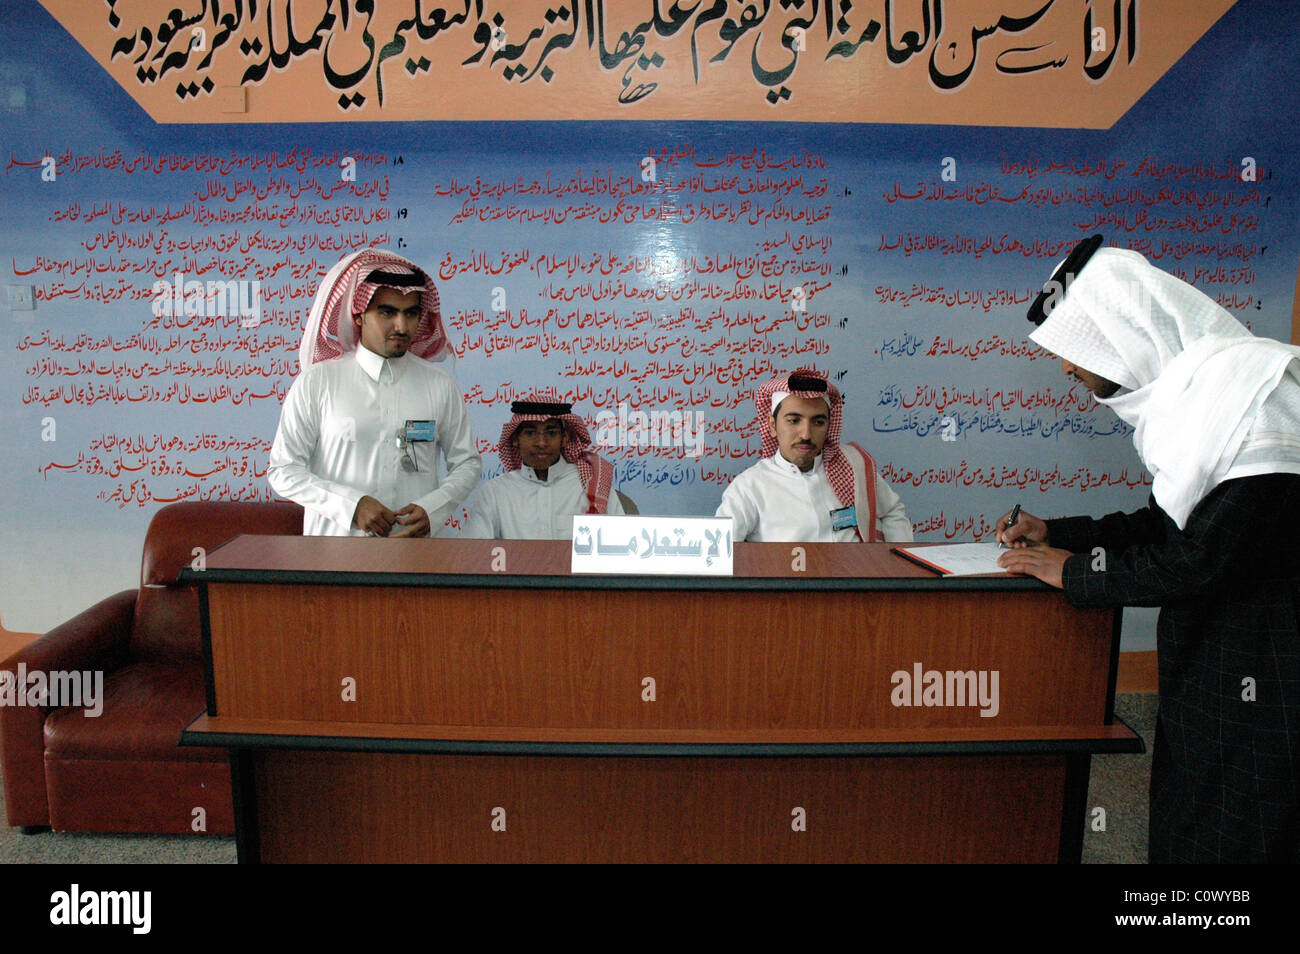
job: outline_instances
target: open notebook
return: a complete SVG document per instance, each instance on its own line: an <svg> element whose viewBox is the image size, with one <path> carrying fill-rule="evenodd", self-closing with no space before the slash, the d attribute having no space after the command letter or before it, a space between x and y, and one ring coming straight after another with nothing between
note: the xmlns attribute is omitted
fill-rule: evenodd
<svg viewBox="0 0 1300 954"><path fill-rule="evenodd" d="M902 557L941 574L958 576L965 575L1006 574L1007 570L997 565L997 558L1007 550L996 542L916 547L897 547L891 551Z"/></svg>

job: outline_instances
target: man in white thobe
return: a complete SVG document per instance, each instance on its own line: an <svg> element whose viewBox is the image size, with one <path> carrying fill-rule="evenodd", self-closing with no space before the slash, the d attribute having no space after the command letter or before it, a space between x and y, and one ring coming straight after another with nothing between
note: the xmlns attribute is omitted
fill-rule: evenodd
<svg viewBox="0 0 1300 954"><path fill-rule="evenodd" d="M275 492L304 506L304 535L431 536L442 530L449 515L472 492L482 470L460 389L451 375L435 363L449 354L436 288L427 274L402 257L383 250L369 249L346 257L327 274L313 304L300 352L302 371L287 394L269 461L268 480ZM439 465L445 462L447 475L440 480Z"/></svg>
<svg viewBox="0 0 1300 954"><path fill-rule="evenodd" d="M900 498L878 475L874 460L855 443L841 448L842 398L835 386L814 371L803 370L770 380L756 390L757 423L762 440L763 459L734 478L726 490L715 515L732 518L735 541L842 542L912 541L912 527Z"/></svg>
<svg viewBox="0 0 1300 954"><path fill-rule="evenodd" d="M513 539L568 539L572 531L572 517L582 514L622 515L624 511L614 485L612 465L592 451L588 429L580 417L572 413L571 404L550 400L514 401L511 418L503 428L497 449L506 472L480 487L461 537Z"/></svg>

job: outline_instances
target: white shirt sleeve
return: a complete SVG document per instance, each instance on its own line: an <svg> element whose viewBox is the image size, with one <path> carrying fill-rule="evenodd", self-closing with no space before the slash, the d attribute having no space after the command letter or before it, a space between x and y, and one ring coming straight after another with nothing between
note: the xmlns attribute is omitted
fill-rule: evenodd
<svg viewBox="0 0 1300 954"><path fill-rule="evenodd" d="M527 539L567 539L572 516L585 513L588 502L575 466L561 460L552 470L550 484L538 482L529 470L502 475L485 483L478 489L467 521L460 534L461 538L484 539L518 538ZM622 516L625 512L615 489L611 489L605 514Z"/></svg>
<svg viewBox="0 0 1300 954"><path fill-rule="evenodd" d="M430 536L437 536L445 530L446 521L454 509L472 493L482 472L482 465L459 386L452 383L444 403L444 414L437 424L437 437L447 465L447 477L433 491L412 502L424 509L430 518Z"/></svg>
<svg viewBox="0 0 1300 954"><path fill-rule="evenodd" d="M356 488L318 477L311 469L311 462L319 437L322 400L316 389L320 376L301 375L293 382L283 405L278 428L269 456L267 480L277 494L321 515L341 526L351 526L358 502L364 494Z"/></svg>
<svg viewBox="0 0 1300 954"><path fill-rule="evenodd" d="M733 541L744 542L759 522L760 515L757 503L752 496L743 492L739 485L739 474L726 489L714 516L721 517L730 517L733 521Z"/></svg>
<svg viewBox="0 0 1300 954"><path fill-rule="evenodd" d="M502 531L500 513L495 485L496 481L487 481L477 492L464 527L460 531L460 538L481 539L496 539L502 537Z"/></svg>
<svg viewBox="0 0 1300 954"><path fill-rule="evenodd" d="M913 538L912 525L906 514L901 498L877 475L876 486L877 527L883 534L887 542L911 542Z"/></svg>

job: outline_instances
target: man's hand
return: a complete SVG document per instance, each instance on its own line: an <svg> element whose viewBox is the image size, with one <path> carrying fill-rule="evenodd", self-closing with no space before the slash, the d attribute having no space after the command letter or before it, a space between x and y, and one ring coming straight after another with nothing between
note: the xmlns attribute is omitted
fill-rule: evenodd
<svg viewBox="0 0 1300 954"><path fill-rule="evenodd" d="M362 496L357 505L353 520L353 525L372 536L388 536L391 529L397 518L394 513L373 497L367 496Z"/></svg>
<svg viewBox="0 0 1300 954"><path fill-rule="evenodd" d="M1001 516L996 525L997 541L1010 547L1019 548L1048 544L1048 530L1044 521L1021 510L1015 525L1007 528L1010 512Z"/></svg>
<svg viewBox="0 0 1300 954"><path fill-rule="evenodd" d="M390 534L391 537L425 537L430 535L430 522L427 512L420 506L413 504L409 504L396 512L396 522L402 525L402 529Z"/></svg>
<svg viewBox="0 0 1300 954"><path fill-rule="evenodd" d="M1000 555L997 562L1001 566L1011 572L1033 576L1058 589L1063 588L1062 576L1064 563L1072 555L1069 551L1041 545L1023 545L1019 548L1010 550ZM1021 521L1025 520L1025 514L1021 513Z"/></svg>

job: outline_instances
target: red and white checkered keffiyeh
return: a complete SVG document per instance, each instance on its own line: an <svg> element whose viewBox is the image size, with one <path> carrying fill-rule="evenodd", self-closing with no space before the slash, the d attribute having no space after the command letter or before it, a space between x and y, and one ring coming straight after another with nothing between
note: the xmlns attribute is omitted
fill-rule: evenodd
<svg viewBox="0 0 1300 954"><path fill-rule="evenodd" d="M858 512L858 536L873 543L884 539L876 525L875 502L875 463L860 446L851 443L850 447L864 458L866 478L861 494L856 492L853 466L840 445L843 399L838 389L816 370L800 369L790 374L776 377L759 386L755 392L757 423L761 439L761 453L765 459L779 452L779 442L773 427L773 396L777 394L791 394L807 400L823 400L828 404L830 416L826 438L821 453L824 468L834 493L843 507L855 506ZM825 390L801 390L790 387L791 378L815 378L825 382Z"/></svg>
<svg viewBox="0 0 1300 954"><path fill-rule="evenodd" d="M588 502L587 513L600 514L607 512L609 497L613 487L614 470L612 464L592 451L589 431L581 418L571 412L571 405L560 402L554 394L547 394L512 403L513 415L503 428L498 446L498 453L506 471L519 470L522 465L521 454L512 439L521 425L528 422L543 422L558 418L564 429L564 441L561 452L564 459L576 465Z"/></svg>
<svg viewBox="0 0 1300 954"><path fill-rule="evenodd" d="M404 257L383 249L365 249L345 257L330 269L322 281L310 310L300 348L300 363L303 370L316 363L336 359L356 349L359 340L353 318L363 313L378 290L387 286L403 294L419 290L421 298L421 319L409 349L411 353L430 361L441 361L451 352L441 320L439 295L429 275ZM375 269L408 280L398 283L372 282L367 280Z"/></svg>

